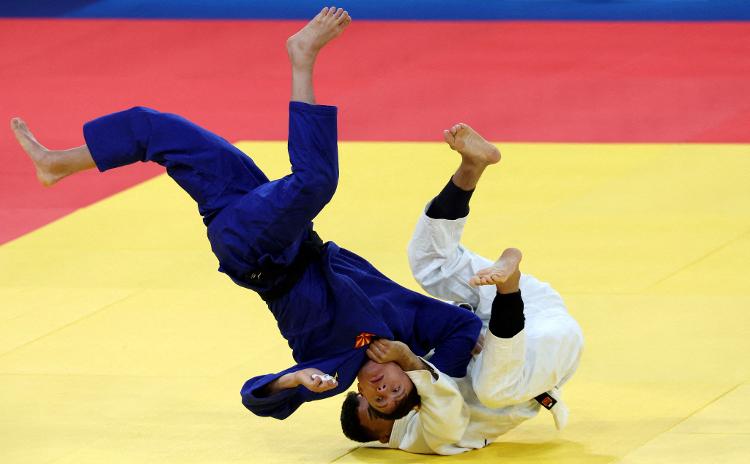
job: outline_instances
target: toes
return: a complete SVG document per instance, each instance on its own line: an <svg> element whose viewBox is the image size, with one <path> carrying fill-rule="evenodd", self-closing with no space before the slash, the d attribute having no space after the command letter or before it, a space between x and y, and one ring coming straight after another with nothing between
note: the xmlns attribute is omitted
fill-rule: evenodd
<svg viewBox="0 0 750 464"><path fill-rule="evenodd" d="M333 18L340 19L344 12L343 8L338 8L335 13Z"/></svg>
<svg viewBox="0 0 750 464"><path fill-rule="evenodd" d="M491 275L487 274L491 270L487 269L480 271L474 276L469 279L469 284L475 287L485 285L489 285L494 283L493 278L494 274Z"/></svg>
<svg viewBox="0 0 750 464"><path fill-rule="evenodd" d="M491 274L490 279L492 283L501 283L508 279L505 275L506 274L497 273L493 273L495 274Z"/></svg>
<svg viewBox="0 0 750 464"><path fill-rule="evenodd" d="M342 15L340 16L338 20L338 24L341 25L348 24L351 20L351 18L349 16L347 11L344 11Z"/></svg>
<svg viewBox="0 0 750 464"><path fill-rule="evenodd" d="M470 278L470 284L475 286L480 285L487 285L505 282L509 278L509 273L502 269L492 267L477 271L474 277Z"/></svg>
<svg viewBox="0 0 750 464"><path fill-rule="evenodd" d="M25 123L21 118L16 117L11 120L11 127L14 132L26 133L30 132L27 127Z"/></svg>
<svg viewBox="0 0 750 464"><path fill-rule="evenodd" d="M445 141L452 147L455 141L455 138L453 134L448 130L444 130L443 132L444 138Z"/></svg>

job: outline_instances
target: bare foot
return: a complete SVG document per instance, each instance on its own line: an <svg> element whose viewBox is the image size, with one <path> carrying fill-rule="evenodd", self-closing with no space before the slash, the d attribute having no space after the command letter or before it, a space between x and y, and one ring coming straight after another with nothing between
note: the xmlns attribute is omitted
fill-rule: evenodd
<svg viewBox="0 0 750 464"><path fill-rule="evenodd" d="M319 51L329 42L341 34L351 21L349 14L341 8L326 7L305 26L287 40L287 50L293 66L298 67L311 67Z"/></svg>
<svg viewBox="0 0 750 464"><path fill-rule="evenodd" d="M469 284L475 287L482 285L493 285L502 284L511 277L514 273L519 272L519 265L522 258L522 252L515 248L509 248L504 250L500 257L491 267L481 270L473 277L469 280Z"/></svg>
<svg viewBox="0 0 750 464"><path fill-rule="evenodd" d="M463 123L458 123L448 130L444 130L444 138L451 148L459 152L462 156L465 162L476 165L485 166L499 162L501 157L500 151L492 144L487 141L473 129L469 126Z"/></svg>
<svg viewBox="0 0 750 464"><path fill-rule="evenodd" d="M25 122L19 118L13 118L11 121L11 128L24 151L28 154L35 166L38 180L45 186L50 186L57 182L62 176L54 171L53 156L50 151L40 144L28 128Z"/></svg>

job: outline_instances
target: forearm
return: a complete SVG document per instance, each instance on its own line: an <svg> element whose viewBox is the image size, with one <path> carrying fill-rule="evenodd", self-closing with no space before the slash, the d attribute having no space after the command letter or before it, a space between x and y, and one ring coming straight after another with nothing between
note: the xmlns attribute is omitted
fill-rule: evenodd
<svg viewBox="0 0 750 464"><path fill-rule="evenodd" d="M292 372L283 375L277 379L276 379L257 391L256 396L261 397L266 397L281 392L281 391L297 387L299 384L296 377L296 373Z"/></svg>
<svg viewBox="0 0 750 464"><path fill-rule="evenodd" d="M242 401L243 405L255 415L263 417L273 417L280 420L284 419L290 415L306 400L301 393L299 388L292 388L279 390L272 394L270 392L260 393L267 388L269 384L282 377L286 373L279 373L277 374L270 374L254 377L245 382L241 390Z"/></svg>

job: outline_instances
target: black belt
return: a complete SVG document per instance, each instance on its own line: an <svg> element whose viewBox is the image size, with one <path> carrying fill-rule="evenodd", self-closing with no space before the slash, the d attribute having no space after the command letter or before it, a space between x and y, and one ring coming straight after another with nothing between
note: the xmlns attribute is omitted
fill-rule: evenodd
<svg viewBox="0 0 750 464"><path fill-rule="evenodd" d="M539 395L534 398L538 403L548 410L550 410L557 404L557 400L556 400L548 393L546 392Z"/></svg>
<svg viewBox="0 0 750 464"><path fill-rule="evenodd" d="M320 237L315 231L311 230L307 239L301 243L298 253L294 260L287 266L280 267L273 269L265 269L249 272L244 275L244 280L255 287L260 288L268 288L268 290L256 291L264 301L269 302L277 299L288 293L301 278L310 262L318 258L322 255L324 244Z"/></svg>

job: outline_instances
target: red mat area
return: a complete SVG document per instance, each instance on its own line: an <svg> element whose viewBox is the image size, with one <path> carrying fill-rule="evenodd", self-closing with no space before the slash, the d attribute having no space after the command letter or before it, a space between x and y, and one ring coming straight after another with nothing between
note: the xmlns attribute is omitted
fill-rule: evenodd
<svg viewBox="0 0 750 464"><path fill-rule="evenodd" d="M358 21L321 56L317 80L319 102L340 106L340 135L343 140L439 140L441 129L458 120L471 123L495 141L623 142L750 142L750 23L455 22L376 22ZM81 123L98 115L138 104L183 114L229 139L285 139L289 81L284 40L303 23L292 21L128 21L106 20L0 20L0 120L17 115L25 117L41 141L52 149L82 144ZM93 172L63 181L49 192L35 183L33 170L7 129L1 133L0 243L19 236L65 214L161 172L153 167L137 166L102 175Z"/></svg>

